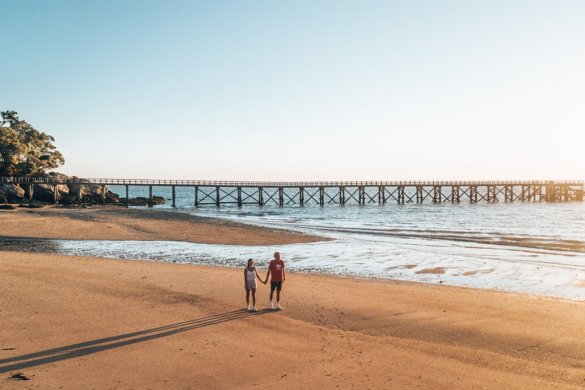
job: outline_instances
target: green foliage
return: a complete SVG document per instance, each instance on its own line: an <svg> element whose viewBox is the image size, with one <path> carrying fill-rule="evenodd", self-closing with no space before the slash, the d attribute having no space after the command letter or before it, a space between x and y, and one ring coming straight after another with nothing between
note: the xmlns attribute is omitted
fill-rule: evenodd
<svg viewBox="0 0 585 390"><path fill-rule="evenodd" d="M46 170L55 168L61 165L65 162L63 155L59 152L53 144L55 138L37 130L25 121L19 119L16 111L6 111L1 113L2 119L0 126L0 176L35 176L43 174Z"/></svg>

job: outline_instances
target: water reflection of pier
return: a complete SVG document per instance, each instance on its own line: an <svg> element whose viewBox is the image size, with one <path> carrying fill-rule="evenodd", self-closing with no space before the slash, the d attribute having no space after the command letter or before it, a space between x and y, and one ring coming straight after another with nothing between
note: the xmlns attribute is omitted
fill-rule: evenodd
<svg viewBox="0 0 585 390"><path fill-rule="evenodd" d="M362 205L375 204L440 203L517 202L554 202L583 201L584 181L396 181L293 182L257 182L178 180L111 179L105 178L62 180L48 178L0 178L0 182L24 185L45 184L52 185L77 183L96 186L116 185L125 187L125 199L129 198L129 187L148 187L150 201L153 196L153 187L170 187L172 195L172 205L176 206L176 187L193 187L193 202L194 206L212 205L219 206L229 204L242 205L274 205L281 206L300 205L338 205L355 204Z"/></svg>

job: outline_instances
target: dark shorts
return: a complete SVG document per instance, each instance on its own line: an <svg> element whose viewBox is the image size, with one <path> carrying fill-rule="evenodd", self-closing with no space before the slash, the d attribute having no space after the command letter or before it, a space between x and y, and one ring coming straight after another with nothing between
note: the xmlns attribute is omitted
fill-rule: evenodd
<svg viewBox="0 0 585 390"><path fill-rule="evenodd" d="M276 281L271 281L271 291L274 291L276 289L277 291L281 291L282 287L282 283L281 281L275 282Z"/></svg>

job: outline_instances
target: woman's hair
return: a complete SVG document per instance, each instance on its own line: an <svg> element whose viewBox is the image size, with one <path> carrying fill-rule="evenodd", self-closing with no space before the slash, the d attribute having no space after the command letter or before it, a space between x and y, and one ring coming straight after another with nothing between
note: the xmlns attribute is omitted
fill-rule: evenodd
<svg viewBox="0 0 585 390"><path fill-rule="evenodd" d="M248 263L247 261L248 266L251 266L253 263L254 262L252 258L248 259Z"/></svg>

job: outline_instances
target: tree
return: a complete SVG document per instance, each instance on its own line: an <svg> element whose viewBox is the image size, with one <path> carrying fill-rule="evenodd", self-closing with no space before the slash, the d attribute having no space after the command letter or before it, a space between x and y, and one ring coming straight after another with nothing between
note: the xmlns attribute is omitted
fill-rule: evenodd
<svg viewBox="0 0 585 390"><path fill-rule="evenodd" d="M65 162L63 155L57 150L53 143L55 141L53 137L37 130L27 122L19 119L16 111L5 111L1 113L2 119L0 126L0 176L35 176L42 175L46 170L55 168L61 165Z"/></svg>

